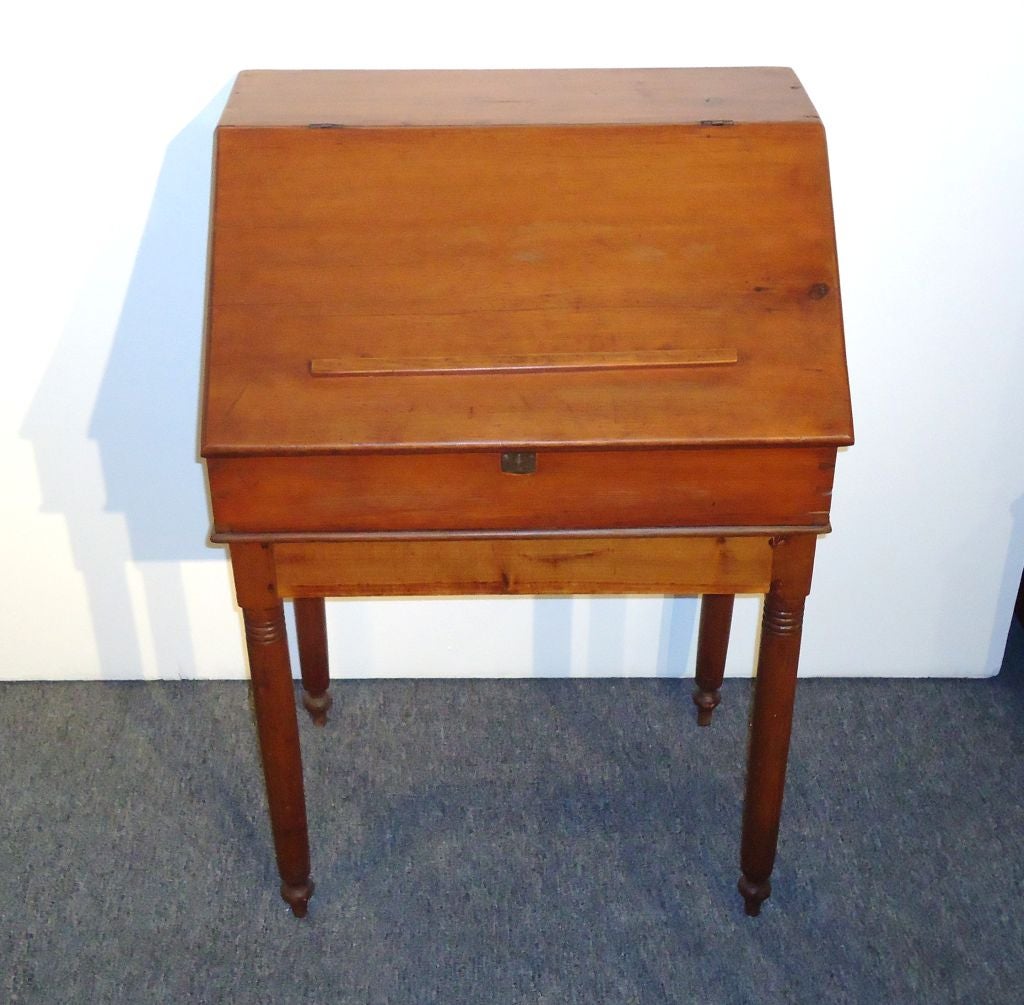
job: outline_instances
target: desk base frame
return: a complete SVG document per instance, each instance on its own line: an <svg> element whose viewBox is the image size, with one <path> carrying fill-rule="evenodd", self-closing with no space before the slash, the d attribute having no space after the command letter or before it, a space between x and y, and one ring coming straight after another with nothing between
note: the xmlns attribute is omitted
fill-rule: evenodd
<svg viewBox="0 0 1024 1005"><path fill-rule="evenodd" d="M756 916L771 890L788 757L804 605L810 586L818 528L812 531L783 528L750 531L704 528L654 536L603 534L388 537L319 540L288 535L229 540L236 595L243 614L257 727L282 896L297 917L305 916L313 889L296 706L283 615L283 600L294 599L305 707L316 724L324 725L330 704L324 597L333 596L508 594L702 594L694 696L700 725L708 725L719 700L735 593L765 593L765 600L752 714L742 832L740 889L747 915Z"/></svg>

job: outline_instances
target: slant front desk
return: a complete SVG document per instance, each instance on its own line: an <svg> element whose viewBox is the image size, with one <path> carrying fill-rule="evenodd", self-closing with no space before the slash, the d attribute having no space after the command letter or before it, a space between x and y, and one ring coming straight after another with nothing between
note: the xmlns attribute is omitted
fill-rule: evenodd
<svg viewBox="0 0 1024 1005"><path fill-rule="evenodd" d="M506 594L702 594L695 701L703 725L718 702L734 594L765 593L743 824L740 890L751 915L769 894L782 802L802 620L817 536L827 531L836 448L853 442L823 125L788 68L679 70L440 72L247 72L240 74L216 135L202 445L212 501L215 541L228 544L245 630L272 827L284 898L301 917L312 894L300 748L281 601L294 599L306 709L322 724L330 703L323 597Z"/></svg>

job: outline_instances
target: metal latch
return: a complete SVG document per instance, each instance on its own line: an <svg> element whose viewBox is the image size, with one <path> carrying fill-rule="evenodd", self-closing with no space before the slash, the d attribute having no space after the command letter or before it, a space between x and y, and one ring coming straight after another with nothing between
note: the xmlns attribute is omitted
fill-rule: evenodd
<svg viewBox="0 0 1024 1005"><path fill-rule="evenodd" d="M500 463L502 472L514 474L533 474L536 470L536 452L509 451L501 454Z"/></svg>

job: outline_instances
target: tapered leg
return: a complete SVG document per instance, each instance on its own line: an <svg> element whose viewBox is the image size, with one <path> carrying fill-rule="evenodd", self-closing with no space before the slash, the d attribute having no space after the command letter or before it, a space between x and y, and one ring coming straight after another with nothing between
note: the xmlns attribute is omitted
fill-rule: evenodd
<svg viewBox="0 0 1024 1005"><path fill-rule="evenodd" d="M277 863L282 881L281 894L297 917L305 916L314 887L310 877L310 863L302 768L294 694L286 640L282 604L271 608L243 610L252 682L252 689Z"/></svg>
<svg viewBox="0 0 1024 1005"><path fill-rule="evenodd" d="M237 599L242 608L251 677L251 686L266 787L269 813L283 897L297 917L304 917L315 886L310 877L310 861L302 767L294 693L282 605L278 596L272 546L246 543L230 546Z"/></svg>
<svg viewBox="0 0 1024 1005"><path fill-rule="evenodd" d="M325 605L323 598L295 598L294 607L301 672L303 684L303 704L315 725L325 726L327 718L327 713L332 704L332 697L328 690L330 683L326 628Z"/></svg>
<svg viewBox="0 0 1024 1005"><path fill-rule="evenodd" d="M750 736L741 853L741 877L738 884L747 915L758 916L762 902L771 894L770 877L775 859L790 739L804 604L809 589L815 542L814 536L799 536L775 541L771 587L765 601Z"/></svg>
<svg viewBox="0 0 1024 1005"><path fill-rule="evenodd" d="M728 594L706 594L702 597L699 627L695 685L692 698L698 710L697 722L701 726L710 725L713 712L720 702L720 689L723 679L735 596Z"/></svg>

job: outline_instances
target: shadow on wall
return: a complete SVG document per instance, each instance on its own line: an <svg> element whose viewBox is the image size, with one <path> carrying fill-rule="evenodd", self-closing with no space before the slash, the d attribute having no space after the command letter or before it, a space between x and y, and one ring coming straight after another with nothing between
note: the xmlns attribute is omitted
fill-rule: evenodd
<svg viewBox="0 0 1024 1005"><path fill-rule="evenodd" d="M81 310L72 318L42 381L21 433L33 442L43 497L43 512L60 513L66 518L76 566L84 578L101 675L111 678L138 677L151 652L159 678L191 677L199 672L193 651L181 562L224 558L224 551L208 546L209 510L197 434L213 132L231 87L227 85L168 146L114 334L110 355L93 404L88 385L88 364L103 333ZM625 642L626 599L605 599L591 617L586 672L624 674L652 665L651 654L629 654ZM571 599L534 600L534 674L560 676L571 673ZM692 600L665 601L654 673L677 677L684 672L694 627L696 605ZM143 591L145 611L136 610L129 578L134 574ZM350 667L357 675L373 669Z"/></svg>
<svg viewBox="0 0 1024 1005"><path fill-rule="evenodd" d="M590 598L585 646L586 658L584 669L588 676L627 676L640 671L660 677L679 678L687 671L688 659L695 634L699 603L697 599L686 597L665 598L662 602L656 642L652 640L653 652L636 653L629 650L628 599L620 597ZM534 601L533 626L533 675L543 677L571 676L572 671L573 613L575 602L572 598L547 598ZM653 597L644 603L656 603Z"/></svg>
<svg viewBox="0 0 1024 1005"><path fill-rule="evenodd" d="M112 677L136 676L145 662L140 644L140 628L129 590L128 563L138 561L159 676L173 678L195 672L180 561L222 557L222 552L207 547L208 509L201 466L197 462L196 437L213 130L230 89L226 86L168 146L91 416L82 384L102 333L79 312L66 329L28 413L22 433L33 442L45 511L65 515L76 565L84 578L102 675Z"/></svg>
<svg viewBox="0 0 1024 1005"><path fill-rule="evenodd" d="M996 615L986 660L986 669L993 674L999 673L1005 662L1006 651L1014 631L1013 620L1015 616L1019 618L1024 610L1024 576L1021 571L1024 564L1024 496L1017 498L1010 507L1011 523L1010 541L999 587L999 599L996 609ZM1004 632L1005 620L1001 615L1008 607L1011 611L1009 636Z"/></svg>

